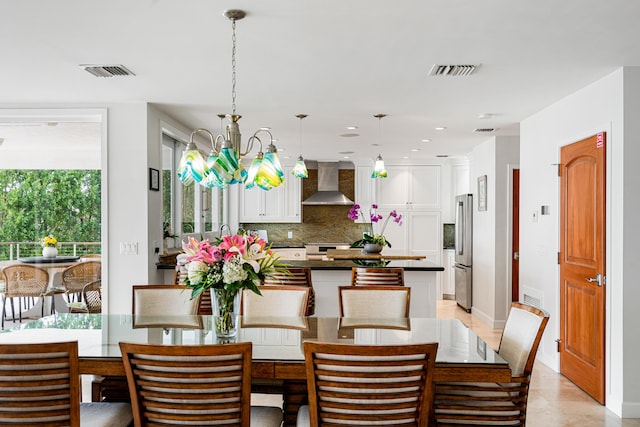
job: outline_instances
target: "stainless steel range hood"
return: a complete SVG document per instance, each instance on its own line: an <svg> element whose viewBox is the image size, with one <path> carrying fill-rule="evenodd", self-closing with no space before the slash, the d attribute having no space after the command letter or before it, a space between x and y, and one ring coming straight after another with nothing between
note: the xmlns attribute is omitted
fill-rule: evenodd
<svg viewBox="0 0 640 427"><path fill-rule="evenodd" d="M339 191L339 181L338 162L317 162L318 166L318 191L301 203L304 205L351 205L355 203Z"/></svg>

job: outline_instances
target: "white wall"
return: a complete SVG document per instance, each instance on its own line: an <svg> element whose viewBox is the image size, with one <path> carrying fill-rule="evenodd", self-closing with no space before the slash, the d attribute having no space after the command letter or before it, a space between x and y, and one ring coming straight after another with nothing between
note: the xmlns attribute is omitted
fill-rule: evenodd
<svg viewBox="0 0 640 427"><path fill-rule="evenodd" d="M607 222L606 343L607 378L606 405L615 413L624 417L640 417L640 367L634 362L640 349L637 328L640 318L640 312L637 307L640 300L637 279L640 275L640 265L637 261L637 242L640 235L640 224L638 220L640 177L637 170L640 151L637 142L640 130L637 118L640 111L640 68L634 67L619 70L532 116L521 123L521 153L520 288L529 287L541 295L543 307L552 315L537 356L548 365L559 371L559 359L554 340L559 337L559 270L557 262L559 243L559 181L556 173L560 147L577 141L601 131L607 131ZM538 217L538 222L531 221L532 212L538 211L541 205L550 205L551 215Z"/></svg>
<svg viewBox="0 0 640 427"><path fill-rule="evenodd" d="M510 166L517 164L519 157L519 141L517 137L498 136L490 139L476 147L471 154L470 185L474 198L473 234L473 284L472 313L484 322L495 328L503 326L508 312L510 290L509 263L511 258L510 229ZM487 174L487 211L478 211L477 178Z"/></svg>

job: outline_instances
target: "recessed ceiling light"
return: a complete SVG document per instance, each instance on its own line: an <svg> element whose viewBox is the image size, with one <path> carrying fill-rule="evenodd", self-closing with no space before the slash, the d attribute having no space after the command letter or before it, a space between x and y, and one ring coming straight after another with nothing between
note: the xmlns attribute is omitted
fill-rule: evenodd
<svg viewBox="0 0 640 427"><path fill-rule="evenodd" d="M422 139L421 142L428 143L426 142L430 142L433 140L429 139Z"/></svg>
<svg viewBox="0 0 640 427"><path fill-rule="evenodd" d="M373 146L379 146L379 144L377 143L373 143L369 145Z"/></svg>
<svg viewBox="0 0 640 427"><path fill-rule="evenodd" d="M420 149L418 148L414 148L409 151L416 152L420 151Z"/></svg>
<svg viewBox="0 0 640 427"><path fill-rule="evenodd" d="M268 131L272 128L268 127L261 127L260 130L264 130Z"/></svg>
<svg viewBox="0 0 640 427"><path fill-rule="evenodd" d="M351 157L349 156L343 156L343 159L348 159Z"/></svg>
<svg viewBox="0 0 640 427"><path fill-rule="evenodd" d="M440 126L441 127L435 127L435 130L445 130L448 128L444 127Z"/></svg>
<svg viewBox="0 0 640 427"><path fill-rule="evenodd" d="M346 129L349 130L355 130L359 128L356 126L347 126Z"/></svg>
<svg viewBox="0 0 640 427"><path fill-rule="evenodd" d="M346 155L352 154L355 152L351 151L341 151L343 152L339 152L339 154Z"/></svg>
<svg viewBox="0 0 640 427"><path fill-rule="evenodd" d="M443 154L439 154L435 156L441 158L445 158L449 157L449 155Z"/></svg>
<svg viewBox="0 0 640 427"><path fill-rule="evenodd" d="M403 156L403 159L409 159L409 157L407 156Z"/></svg>
<svg viewBox="0 0 640 427"><path fill-rule="evenodd" d="M479 113L477 116L478 119L489 119L493 117L493 114L491 113Z"/></svg>
<svg viewBox="0 0 640 427"><path fill-rule="evenodd" d="M347 138L356 137L360 136L360 134L354 133L344 133L346 134L342 134L339 136Z"/></svg>

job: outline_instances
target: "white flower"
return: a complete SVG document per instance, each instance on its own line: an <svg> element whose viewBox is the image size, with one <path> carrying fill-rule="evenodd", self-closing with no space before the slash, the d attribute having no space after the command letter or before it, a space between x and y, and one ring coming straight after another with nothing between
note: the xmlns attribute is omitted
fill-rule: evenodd
<svg viewBox="0 0 640 427"><path fill-rule="evenodd" d="M245 280L249 276L242 266L241 257L236 256L224 264L222 269L223 279L224 283L232 283Z"/></svg>
<svg viewBox="0 0 640 427"><path fill-rule="evenodd" d="M188 278L191 283L198 284L203 280L204 276L208 269L208 265L203 262L199 261L192 261L187 264Z"/></svg>

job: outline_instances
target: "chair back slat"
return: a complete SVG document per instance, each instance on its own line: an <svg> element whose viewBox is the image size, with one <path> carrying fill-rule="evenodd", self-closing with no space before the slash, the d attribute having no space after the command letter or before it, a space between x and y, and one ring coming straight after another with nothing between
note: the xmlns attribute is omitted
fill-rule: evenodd
<svg viewBox="0 0 640 427"><path fill-rule="evenodd" d="M0 425L23 426L63 426L80 427L79 375L77 342L69 342L46 343L40 344L0 345Z"/></svg>
<svg viewBox="0 0 640 427"><path fill-rule="evenodd" d="M433 374L438 343L391 346L367 346L347 344L335 344L315 342L304 342L305 359L309 396L310 425L351 426L366 423L390 426L428 426L433 398Z"/></svg>
<svg viewBox="0 0 640 427"><path fill-rule="evenodd" d="M370 286L372 285L395 286L404 286L404 268L372 267L353 267L352 270L351 281L351 285L357 286L362 285Z"/></svg>
<svg viewBox="0 0 640 427"><path fill-rule="evenodd" d="M234 425L248 427L250 419L251 369L251 343L226 344L203 346L169 346L126 343L122 342L120 346L127 377L136 426L151 425L175 426L180 425Z"/></svg>

